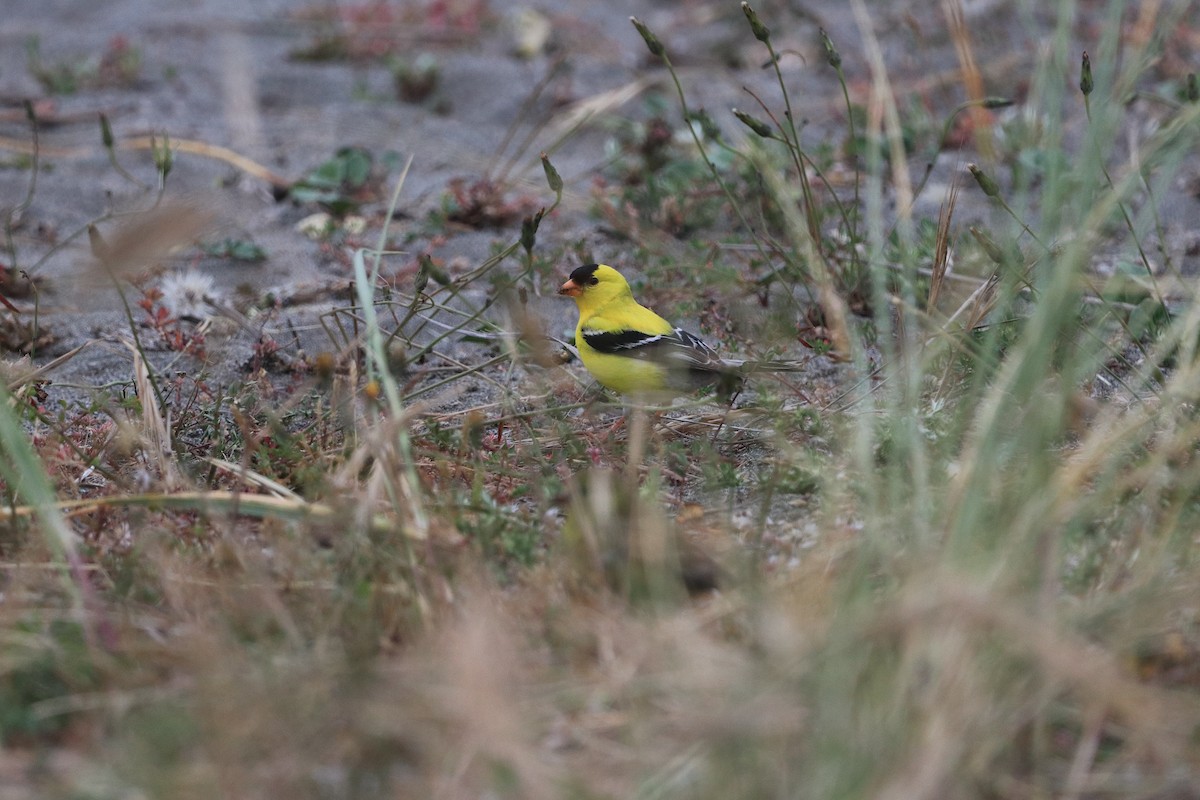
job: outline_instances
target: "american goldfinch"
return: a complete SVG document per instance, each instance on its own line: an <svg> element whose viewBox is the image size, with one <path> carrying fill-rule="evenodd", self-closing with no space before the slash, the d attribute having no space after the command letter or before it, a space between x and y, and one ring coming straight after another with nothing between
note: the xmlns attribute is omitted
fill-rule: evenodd
<svg viewBox="0 0 1200 800"><path fill-rule="evenodd" d="M794 371L802 368L793 362L723 360L715 350L693 334L673 325L653 311L637 303L625 278L614 268L601 264L590 264L576 268L557 292L575 299L579 313L575 336L577 349L584 365L600 384L620 394L645 397L669 397L714 385L725 395L738 389L745 375L757 371Z"/></svg>

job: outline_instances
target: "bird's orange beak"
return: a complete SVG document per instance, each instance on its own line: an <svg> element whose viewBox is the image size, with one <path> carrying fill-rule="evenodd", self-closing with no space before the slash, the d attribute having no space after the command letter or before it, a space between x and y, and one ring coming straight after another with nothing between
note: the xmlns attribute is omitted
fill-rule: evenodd
<svg viewBox="0 0 1200 800"><path fill-rule="evenodd" d="M568 279L558 290L558 294L561 295L575 297L579 296L583 290L575 281Z"/></svg>

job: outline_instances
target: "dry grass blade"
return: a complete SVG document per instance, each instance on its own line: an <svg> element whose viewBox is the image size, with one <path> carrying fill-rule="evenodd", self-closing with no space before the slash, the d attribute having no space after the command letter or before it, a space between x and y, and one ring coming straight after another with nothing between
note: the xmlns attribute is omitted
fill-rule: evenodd
<svg viewBox="0 0 1200 800"><path fill-rule="evenodd" d="M202 141L171 138L170 143L172 150L222 161L252 176L260 179L278 188L285 189L290 188L292 181L278 175L268 168L228 148ZM119 148L127 150L154 150L156 146L155 137L146 136L130 138L119 143Z"/></svg>
<svg viewBox="0 0 1200 800"><path fill-rule="evenodd" d="M959 583L943 582L934 591L926 584L884 617L885 626L895 625L905 629L927 623L941 632L949 625L964 625L981 633L992 632L1005 636L1014 647L1025 652L1036 661L1055 685L1063 684L1106 707L1135 729L1158 737L1198 707L1195 699L1173 707L1159 690L1139 683L1125 672L1111 655L1103 653L1085 639L1029 614L1009 604L998 603L993 595Z"/></svg>
<svg viewBox="0 0 1200 800"><path fill-rule="evenodd" d="M27 384L40 378L73 358L94 342L88 341L80 345L42 365L34 366L31 359L25 357L13 362L0 362L0 379L8 388L10 392L16 391Z"/></svg>
<svg viewBox="0 0 1200 800"><path fill-rule="evenodd" d="M182 246L190 244L212 227L213 217L212 213L194 204L163 204L152 210L135 215L113 233L103 237L96 228L90 228L93 255L107 271L116 275L129 274L160 262Z"/></svg>
<svg viewBox="0 0 1200 800"><path fill-rule="evenodd" d="M914 194L903 139L903 130L895 97L879 41L875 34L872 20L862 0L852 0L854 15L864 43L866 55L871 69L871 93L868 108L868 133L877 138L885 132L889 146L892 183L895 194L896 212L902 234L906 231L911 231Z"/></svg>
<svg viewBox="0 0 1200 800"><path fill-rule="evenodd" d="M590 120L622 106L657 83L656 79L648 78L640 78L611 90L602 92L575 103L567 110L557 115L547 128L556 137L561 138L585 124ZM547 148L547 152L553 154L553 148Z"/></svg>
<svg viewBox="0 0 1200 800"><path fill-rule="evenodd" d="M178 484L171 453L171 441L169 427L160 407L155 389L146 363L138 349L131 341L123 342L131 352L133 360L134 385L142 409L140 431L148 446L146 450L159 473L171 487Z"/></svg>
<svg viewBox="0 0 1200 800"><path fill-rule="evenodd" d="M849 360L852 352L850 325L850 311L845 300L838 291L837 284L831 267L822 254L817 241L813 239L809 225L805 222L796 206L788 202L781 202L779 208L793 242L802 254L803 260L811 269L816 288L817 301L824 315L824 325L828 332L832 347L829 356L841 360ZM762 174L772 196L780 199L789 197L791 190L780 172L770 168L764 160ZM762 153L754 153L755 158L761 157Z"/></svg>
<svg viewBox="0 0 1200 800"><path fill-rule="evenodd" d="M301 497L290 489L276 481L243 465L212 456L202 459L214 466L238 476L242 480L251 485L256 486L270 492L277 497L297 501L303 501Z"/></svg>
<svg viewBox="0 0 1200 800"><path fill-rule="evenodd" d="M510 294L505 298L508 315L512 323L512 331L499 332L512 359L516 361L526 356L532 363L544 368L549 368L563 364L563 351L552 347L553 344L563 344L552 337L548 337L544 330L544 324L538 316L530 312L527 304ZM521 353L521 344L530 349L527 356Z"/></svg>
<svg viewBox="0 0 1200 800"><path fill-rule="evenodd" d="M446 639L442 663L448 677L447 689L462 727L462 736L454 782L465 784L445 796L467 796L475 792L462 792L478 774L501 765L513 773L512 779L520 788L521 796L535 799L556 797L552 773L539 757L538 750L530 739L530 728L512 688L521 684L518 653L513 645L520 639L516 632L508 630L505 619L497 613L493 597L483 594L469 602L460 623Z"/></svg>
<svg viewBox="0 0 1200 800"><path fill-rule="evenodd" d="M980 327L995 305L1000 279L998 275L993 275L970 295L959 310L967 309L967 318L963 329L970 331Z"/></svg>
<svg viewBox="0 0 1200 800"><path fill-rule="evenodd" d="M932 312L936 307L947 271L950 242L950 227L959 191L957 177L951 182L940 210L937 230L927 306L927 311Z"/></svg>
<svg viewBox="0 0 1200 800"><path fill-rule="evenodd" d="M1084 717L1083 732L1079 742L1066 779L1066 786L1063 796L1064 800L1078 800L1085 788L1088 777L1098 751L1105 721L1104 706L1097 702L1086 713Z"/></svg>
<svg viewBox="0 0 1200 800"><path fill-rule="evenodd" d="M56 510L73 514L87 513L103 508L136 507L154 510L172 509L214 514L235 514L259 518L273 518L312 523L334 523L344 521L350 514L329 504L229 491L189 491L168 493L136 494L74 500L57 501L52 505ZM371 532L392 532L400 528L408 539L422 540L426 537L421 532L402 526L393 518L380 514L367 516L364 527ZM39 507L30 505L0 507L0 521L29 518L39 512Z"/></svg>
<svg viewBox="0 0 1200 800"><path fill-rule="evenodd" d="M292 181L279 175L268 168L226 147L196 140L172 138L168 141L172 150L222 161L279 189L291 188ZM43 156L63 159L91 157L99 151L95 147L58 147L41 145L36 148L27 140L0 136L0 149L29 155L38 152ZM116 146L123 150L154 150L162 146L162 141L152 136L141 136L119 141Z"/></svg>
<svg viewBox="0 0 1200 800"><path fill-rule="evenodd" d="M972 128L975 134L975 142L981 153L988 159L994 158L994 149L988 123L989 113L981 104L986 95L983 79L974 57L970 34L965 19L962 0L943 0L941 5L949 27L959 61L962 80L972 104L967 111L973 122Z"/></svg>

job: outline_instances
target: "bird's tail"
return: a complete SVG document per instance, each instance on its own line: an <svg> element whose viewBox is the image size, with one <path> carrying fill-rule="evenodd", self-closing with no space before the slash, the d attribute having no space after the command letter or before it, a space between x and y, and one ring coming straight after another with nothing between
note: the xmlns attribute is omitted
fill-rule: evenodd
<svg viewBox="0 0 1200 800"><path fill-rule="evenodd" d="M730 369L743 376L759 373L774 372L799 372L804 370L806 365L802 362L798 361L770 360L727 360L727 364Z"/></svg>

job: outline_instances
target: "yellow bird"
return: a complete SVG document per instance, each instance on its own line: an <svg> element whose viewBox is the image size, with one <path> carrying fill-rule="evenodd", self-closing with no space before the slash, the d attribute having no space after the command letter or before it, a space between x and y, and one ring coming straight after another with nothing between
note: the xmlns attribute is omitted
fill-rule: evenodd
<svg viewBox="0 0 1200 800"><path fill-rule="evenodd" d="M746 375L758 371L798 371L803 367L795 362L730 360L721 358L716 351L696 336L672 324L652 310L637 303L625 278L614 268L601 264L590 264L576 268L557 292L575 299L579 313L575 337L577 350L584 365L600 384L620 394L645 398L668 398L707 386L716 386L722 394L731 394L739 388Z"/></svg>

